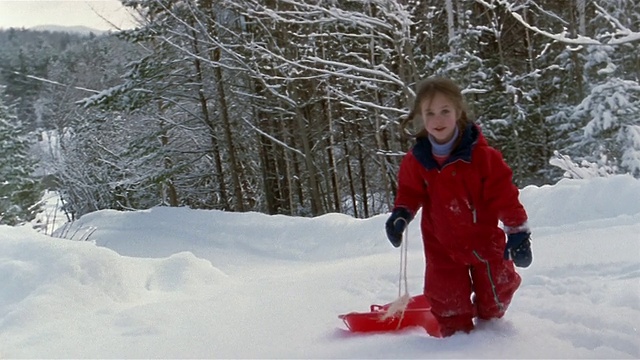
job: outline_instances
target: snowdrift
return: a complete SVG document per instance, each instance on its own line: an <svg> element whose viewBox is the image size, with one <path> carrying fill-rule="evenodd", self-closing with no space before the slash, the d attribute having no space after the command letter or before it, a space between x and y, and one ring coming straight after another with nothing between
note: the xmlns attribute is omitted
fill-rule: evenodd
<svg viewBox="0 0 640 360"><path fill-rule="evenodd" d="M504 320L480 323L477 331L444 339L429 338L423 331L412 330L392 335L355 336L347 332L336 314L394 300L398 294L399 252L388 244L383 231L386 214L361 220L337 213L309 219L251 213L240 214L179 208L158 208L134 212L103 211L91 213L60 231L70 237L90 234L86 242L47 237L27 227L0 227L0 356L17 358L503 358L639 358L640 288L640 181L628 176L584 180L564 180L555 185L522 189L521 197L529 213L533 234L534 264L521 272L524 282ZM424 262L417 221L409 225L409 281L412 295L421 293Z"/></svg>

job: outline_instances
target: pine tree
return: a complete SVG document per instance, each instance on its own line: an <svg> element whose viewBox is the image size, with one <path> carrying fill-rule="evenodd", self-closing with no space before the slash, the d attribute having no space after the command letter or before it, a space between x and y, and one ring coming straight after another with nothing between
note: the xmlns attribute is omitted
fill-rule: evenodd
<svg viewBox="0 0 640 360"><path fill-rule="evenodd" d="M4 104L2 89L0 87L0 151L3 155L3 160L0 164L0 224L17 225L32 220L38 210L38 202L41 197L40 185L33 177L36 162L29 155L30 144L22 127L15 114L15 110Z"/></svg>
<svg viewBox="0 0 640 360"><path fill-rule="evenodd" d="M638 54L637 41L630 40L619 40L615 45L594 45L586 46L582 56L584 64L583 75L588 84L586 95L576 107L571 119L576 128L571 137L571 143L563 150L577 160L597 164L602 167L612 168L621 173L629 173L636 177L640 177L640 114L640 80L637 75ZM636 2L625 0L616 0L602 7L596 6L596 15L589 24L595 34L594 39L603 44L611 43L617 34L611 31L612 24L621 29L627 29L637 22L640 5ZM625 14L632 14L635 18Z"/></svg>

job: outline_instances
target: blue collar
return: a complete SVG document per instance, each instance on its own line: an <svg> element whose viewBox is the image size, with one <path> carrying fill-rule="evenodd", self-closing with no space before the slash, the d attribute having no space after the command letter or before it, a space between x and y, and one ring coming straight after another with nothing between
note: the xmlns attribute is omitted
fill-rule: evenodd
<svg viewBox="0 0 640 360"><path fill-rule="evenodd" d="M449 157L442 166L443 167L450 163L460 160L467 162L471 162L471 153L477 142L480 137L480 132L478 128L475 124L471 123L464 130L457 145L452 151ZM428 137L419 137L411 151L418 161L428 170L437 169L441 168L433 157L432 150L432 145Z"/></svg>
<svg viewBox="0 0 640 360"><path fill-rule="evenodd" d="M432 153L437 156L446 156L450 155L457 140L459 135L459 130L457 125L454 129L454 132L451 139L447 142L443 144L437 143L434 137L428 134L428 138L431 144L432 148Z"/></svg>

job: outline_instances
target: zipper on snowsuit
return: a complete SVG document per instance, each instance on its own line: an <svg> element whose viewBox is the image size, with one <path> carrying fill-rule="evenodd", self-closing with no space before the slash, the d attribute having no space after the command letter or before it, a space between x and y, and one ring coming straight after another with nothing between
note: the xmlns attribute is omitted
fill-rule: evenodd
<svg viewBox="0 0 640 360"><path fill-rule="evenodd" d="M480 261L485 265L487 273L488 278L491 285L491 289L493 294L494 300L494 301L500 310L500 311L504 312L506 310L504 304L501 302L499 297L497 293L496 287L494 281L489 264L489 262L483 258L474 250L473 253L479 261Z"/></svg>

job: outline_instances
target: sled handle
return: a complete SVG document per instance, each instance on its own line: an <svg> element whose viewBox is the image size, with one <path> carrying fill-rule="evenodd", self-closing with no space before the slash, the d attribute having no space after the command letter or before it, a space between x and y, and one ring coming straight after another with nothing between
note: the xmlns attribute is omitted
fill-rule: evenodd
<svg viewBox="0 0 640 360"><path fill-rule="evenodd" d="M338 316L343 322L347 328L348 329L351 331L353 331L353 330L350 325L348 321L347 320L347 316L351 314L343 314Z"/></svg>
<svg viewBox="0 0 640 360"><path fill-rule="evenodd" d="M377 312L381 311L385 309L385 307L381 305L377 305L375 304L370 306L370 311L373 312Z"/></svg>

